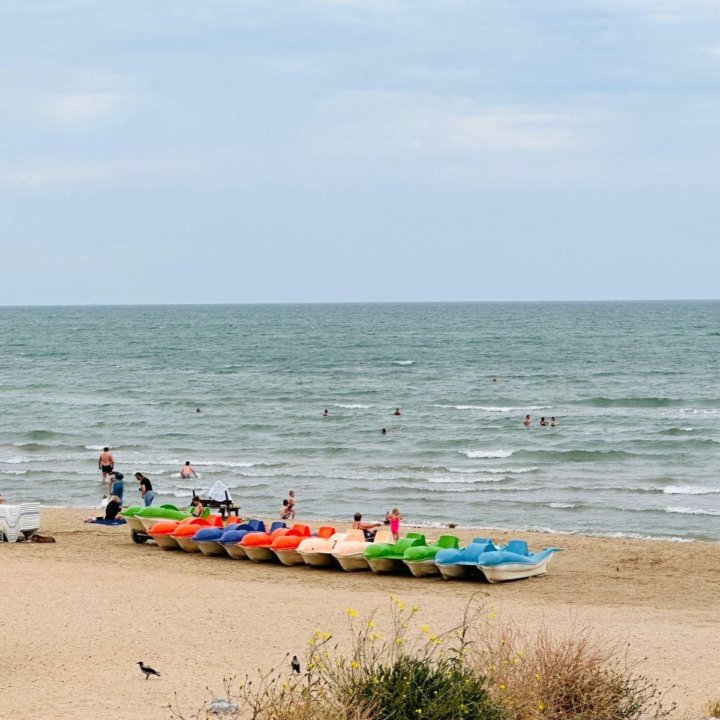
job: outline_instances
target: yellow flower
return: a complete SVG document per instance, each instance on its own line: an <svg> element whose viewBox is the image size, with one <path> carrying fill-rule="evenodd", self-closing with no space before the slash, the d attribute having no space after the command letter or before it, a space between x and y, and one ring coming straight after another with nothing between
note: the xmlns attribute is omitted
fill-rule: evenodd
<svg viewBox="0 0 720 720"><path fill-rule="evenodd" d="M505 690L506 687L505 684L501 683L498 686L499 689L501 690Z"/></svg>
<svg viewBox="0 0 720 720"><path fill-rule="evenodd" d="M421 632L426 634L428 633L430 628L429 627L427 624L423 624L420 629L421 629Z"/></svg>
<svg viewBox="0 0 720 720"><path fill-rule="evenodd" d="M541 679L541 677L539 673L535 673L534 676L536 680L540 681Z"/></svg>
<svg viewBox="0 0 720 720"><path fill-rule="evenodd" d="M417 605L413 604L411 607L411 609L413 613L418 611L418 609L419 609Z"/></svg>
<svg viewBox="0 0 720 720"><path fill-rule="evenodd" d="M375 633L372 636L372 640L375 641L380 640L381 638L381 636L379 634Z"/></svg>
<svg viewBox="0 0 720 720"><path fill-rule="evenodd" d="M375 627L375 623L373 620L369 620L368 623L368 628L372 629L373 628Z"/></svg>
<svg viewBox="0 0 720 720"><path fill-rule="evenodd" d="M357 617L357 612L352 608L348 608L346 612L347 612L348 617L352 619L353 618Z"/></svg>
<svg viewBox="0 0 720 720"><path fill-rule="evenodd" d="M354 659L351 663L351 667L354 669L360 668L359 667L359 663L355 660Z"/></svg>
<svg viewBox="0 0 720 720"><path fill-rule="evenodd" d="M545 706L540 699L539 701L538 699L537 704L538 710L543 711L545 708Z"/></svg>
<svg viewBox="0 0 720 720"><path fill-rule="evenodd" d="M402 644L402 638L400 637L396 637L395 640L395 644L400 645Z"/></svg>
<svg viewBox="0 0 720 720"><path fill-rule="evenodd" d="M328 640L332 637L330 633L328 632L324 632L322 635L323 640Z"/></svg>
<svg viewBox="0 0 720 720"><path fill-rule="evenodd" d="M320 638L322 634L320 630L316 630L314 633L314 637L316 638Z"/></svg>
<svg viewBox="0 0 720 720"><path fill-rule="evenodd" d="M490 612L488 615L488 619L490 620L494 620L495 618L496 617L494 612Z"/></svg>

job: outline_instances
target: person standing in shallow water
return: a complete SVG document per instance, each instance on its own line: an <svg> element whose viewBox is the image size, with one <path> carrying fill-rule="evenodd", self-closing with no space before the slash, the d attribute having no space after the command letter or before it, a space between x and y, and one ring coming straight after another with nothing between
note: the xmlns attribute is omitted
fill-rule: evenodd
<svg viewBox="0 0 720 720"><path fill-rule="evenodd" d="M111 490L113 481L112 474L114 467L114 458L108 447L105 446L98 459L98 468L102 473L102 481L107 481L109 494L112 494Z"/></svg>
<svg viewBox="0 0 720 720"><path fill-rule="evenodd" d="M188 479L192 476L196 478L198 477L197 473L191 465L189 459L181 469L180 474L181 478Z"/></svg>

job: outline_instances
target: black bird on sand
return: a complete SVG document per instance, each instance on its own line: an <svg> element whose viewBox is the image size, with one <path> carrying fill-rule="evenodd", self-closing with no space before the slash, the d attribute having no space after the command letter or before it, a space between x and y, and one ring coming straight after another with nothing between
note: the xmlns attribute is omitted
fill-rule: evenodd
<svg viewBox="0 0 720 720"><path fill-rule="evenodd" d="M160 673L152 668L145 665L142 661L138 661L137 665L138 664L141 670L145 675L146 681L150 675L154 675L160 677Z"/></svg>
<svg viewBox="0 0 720 720"><path fill-rule="evenodd" d="M292 672L296 674L300 674L301 672L301 668L297 656L294 655L291 660L291 666Z"/></svg>

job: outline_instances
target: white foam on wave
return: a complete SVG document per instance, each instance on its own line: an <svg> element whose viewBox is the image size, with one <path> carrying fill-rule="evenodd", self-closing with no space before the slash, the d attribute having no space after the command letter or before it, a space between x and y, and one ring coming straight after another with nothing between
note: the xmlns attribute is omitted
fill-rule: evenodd
<svg viewBox="0 0 720 720"><path fill-rule="evenodd" d="M401 360L399 361L393 361L393 365L394 364L402 366L408 366L414 364L415 361L411 360Z"/></svg>
<svg viewBox="0 0 720 720"><path fill-rule="evenodd" d="M452 473L463 474L524 474L537 471L539 466L531 466L529 467L520 467L498 468L483 467L467 468L448 468L448 471Z"/></svg>
<svg viewBox="0 0 720 720"><path fill-rule="evenodd" d="M511 450L500 449L496 450L473 450L457 451L471 459L491 459L504 458L512 456L514 452Z"/></svg>
<svg viewBox="0 0 720 720"><path fill-rule="evenodd" d="M436 404L432 407L448 409L454 409L463 411L468 410L474 410L486 412L497 413L522 412L529 410L551 409L551 406L524 406L520 407L510 406L492 406L465 404L452 405L450 404Z"/></svg>
<svg viewBox="0 0 720 720"><path fill-rule="evenodd" d="M712 408L684 408L679 411L680 417L694 417L703 416L716 417L720 416L720 409Z"/></svg>
<svg viewBox="0 0 720 720"><path fill-rule="evenodd" d="M346 409L368 409L372 406L363 404L347 404L335 403L334 406Z"/></svg>
<svg viewBox="0 0 720 720"><path fill-rule="evenodd" d="M678 506L670 506L665 508L665 512L670 513L713 516L720 516L720 509L714 510L712 509L708 510L693 508L689 508Z"/></svg>
<svg viewBox="0 0 720 720"><path fill-rule="evenodd" d="M440 476L441 477L434 477L429 479L429 482L433 484L463 484L486 483L494 483L501 482L502 478L490 476L474 476L470 477L466 476L461 478Z"/></svg>
<svg viewBox="0 0 720 720"><path fill-rule="evenodd" d="M558 509L571 509L577 506L573 505L575 504L569 503L552 502L547 505L551 508Z"/></svg>
<svg viewBox="0 0 720 720"><path fill-rule="evenodd" d="M669 486L664 488L662 492L666 494L693 495L715 494L720 492L718 489L704 487L700 486L684 485L679 485L675 486Z"/></svg>
<svg viewBox="0 0 720 720"><path fill-rule="evenodd" d="M103 451L105 446L101 445L84 445L85 449L89 450L98 451Z"/></svg>
<svg viewBox="0 0 720 720"><path fill-rule="evenodd" d="M23 475L27 473L29 471L25 470L5 470L7 471L2 471L3 474L12 475Z"/></svg>
<svg viewBox="0 0 720 720"><path fill-rule="evenodd" d="M1 461L9 464L22 464L31 461L27 458L18 456L12 456Z"/></svg>
<svg viewBox="0 0 720 720"><path fill-rule="evenodd" d="M198 461L195 461L194 465L208 467L218 467L241 468L255 467L259 463L248 461Z"/></svg>

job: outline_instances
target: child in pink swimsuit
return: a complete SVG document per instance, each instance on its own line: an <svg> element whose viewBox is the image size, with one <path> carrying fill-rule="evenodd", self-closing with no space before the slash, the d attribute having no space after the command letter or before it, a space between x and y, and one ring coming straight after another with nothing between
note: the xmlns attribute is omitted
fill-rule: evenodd
<svg viewBox="0 0 720 720"><path fill-rule="evenodd" d="M399 541L399 530L400 522L402 518L397 508L393 508L389 516L390 525L390 529L392 534L395 541Z"/></svg>

